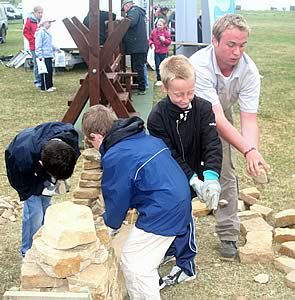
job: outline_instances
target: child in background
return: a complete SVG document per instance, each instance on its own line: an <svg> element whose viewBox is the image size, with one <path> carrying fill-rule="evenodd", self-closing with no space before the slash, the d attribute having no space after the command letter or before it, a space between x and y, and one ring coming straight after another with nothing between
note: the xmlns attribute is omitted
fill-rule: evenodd
<svg viewBox="0 0 295 300"><path fill-rule="evenodd" d="M156 27L152 32L149 39L149 46L155 48L155 60L157 79L156 86L161 86L162 83L159 68L160 64L168 55L169 47L171 43L171 37L169 32L166 26L166 23L164 19L159 19L157 23Z"/></svg>
<svg viewBox="0 0 295 300"><path fill-rule="evenodd" d="M53 92L56 88L53 85L53 73L52 60L54 56L54 51L61 51L52 44L52 37L48 30L50 27L52 22L56 21L47 17L42 17L39 26L38 30L36 32L36 36L35 45L36 47L35 51L37 60L44 60L47 69L47 73L40 74L41 78L41 91Z"/></svg>

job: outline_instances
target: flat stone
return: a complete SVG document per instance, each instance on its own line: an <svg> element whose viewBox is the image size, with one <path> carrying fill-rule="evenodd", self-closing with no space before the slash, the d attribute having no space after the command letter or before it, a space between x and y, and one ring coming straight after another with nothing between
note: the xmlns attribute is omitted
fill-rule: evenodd
<svg viewBox="0 0 295 300"><path fill-rule="evenodd" d="M252 211L254 211L260 213L265 221L268 222L270 221L272 216L273 211L274 210L270 208L262 205L256 204L255 204L250 207L251 212Z"/></svg>
<svg viewBox="0 0 295 300"><path fill-rule="evenodd" d="M73 248L79 245L95 242L97 238L96 237L95 228L93 220L93 216L90 208L86 206L74 204L72 201L66 201L57 204L51 205L46 212L42 234L42 238L46 244L56 249L68 249Z"/></svg>
<svg viewBox="0 0 295 300"><path fill-rule="evenodd" d="M249 206L254 205L256 203L257 199L250 195L246 194L245 194L242 192L240 192L239 195L239 199L243 201L244 201L245 204Z"/></svg>
<svg viewBox="0 0 295 300"><path fill-rule="evenodd" d="M295 258L295 241L290 241L282 243L279 249L279 253L280 253L289 257L294 258Z"/></svg>
<svg viewBox="0 0 295 300"><path fill-rule="evenodd" d="M9 209L5 209L1 216L2 218L9 219L9 217L13 216L13 209L7 208Z"/></svg>
<svg viewBox="0 0 295 300"><path fill-rule="evenodd" d="M53 288L60 287L66 284L67 286L67 280L65 279L60 279L48 276L35 262L29 262L31 263L26 263L22 264L21 271L21 287L24 289L49 287Z"/></svg>
<svg viewBox="0 0 295 300"><path fill-rule="evenodd" d="M84 170L88 170L97 169L97 172L100 168L100 161L96 160L84 160L83 163L83 168Z"/></svg>
<svg viewBox="0 0 295 300"><path fill-rule="evenodd" d="M238 200L238 211L241 212L248 210L247 209L245 204L244 201L240 200Z"/></svg>
<svg viewBox="0 0 295 300"><path fill-rule="evenodd" d="M89 148L87 149L86 149L81 153L83 158L87 160L94 161L100 161L100 156L101 158L99 151L94 148Z"/></svg>
<svg viewBox="0 0 295 300"><path fill-rule="evenodd" d="M288 209L283 211L282 211L276 214L275 217L275 226L278 227L286 227L295 224L295 209Z"/></svg>
<svg viewBox="0 0 295 300"><path fill-rule="evenodd" d="M260 213L255 211L246 210L246 211L239 212L238 215L239 218L241 222L247 220L249 220L255 218L260 218L262 217Z"/></svg>
<svg viewBox="0 0 295 300"><path fill-rule="evenodd" d="M285 276L285 285L290 288L295 289L295 271L293 271L289 273Z"/></svg>
<svg viewBox="0 0 295 300"><path fill-rule="evenodd" d="M84 245L81 245L71 249L63 250L55 249L49 246L40 238L36 238L33 242L32 248L36 256L36 261L48 276L59 278L65 278L72 275L82 271L94 261L96 252L100 247L99 241Z"/></svg>
<svg viewBox="0 0 295 300"><path fill-rule="evenodd" d="M99 197L99 189L95 188L77 188L73 193L74 198L89 199L95 199Z"/></svg>
<svg viewBox="0 0 295 300"><path fill-rule="evenodd" d="M259 274L254 277L254 281L261 284L265 284L269 282L270 276L269 278L269 274Z"/></svg>
<svg viewBox="0 0 295 300"><path fill-rule="evenodd" d="M242 235L246 235L248 232L259 231L268 231L272 232L273 231L273 227L266 223L264 219L262 218L253 218L253 219L242 221L240 224L240 230Z"/></svg>
<svg viewBox="0 0 295 300"><path fill-rule="evenodd" d="M203 217L208 215L208 214L212 211L208 209L205 203L200 202L202 201L196 200L192 202L192 208L193 216L196 217Z"/></svg>
<svg viewBox="0 0 295 300"><path fill-rule="evenodd" d="M12 222L16 222L16 218L15 215L11 215L8 219Z"/></svg>
<svg viewBox="0 0 295 300"><path fill-rule="evenodd" d="M96 230L96 234L98 238L102 245L103 245L108 249L110 248L112 244L111 237L107 228L99 228Z"/></svg>
<svg viewBox="0 0 295 300"><path fill-rule="evenodd" d="M85 199L73 198L72 201L74 204L88 206L88 207L92 207L92 203L97 200L95 199Z"/></svg>
<svg viewBox="0 0 295 300"><path fill-rule="evenodd" d="M82 180L97 181L101 181L102 176L102 172L100 170L99 172L95 170L85 170L81 173L80 178Z"/></svg>
<svg viewBox="0 0 295 300"><path fill-rule="evenodd" d="M287 228L276 228L274 231L274 240L277 242L281 243L289 241L295 241L295 229Z"/></svg>
<svg viewBox="0 0 295 300"><path fill-rule="evenodd" d="M254 182L262 184L265 184L269 182L269 177L266 171L262 168L260 168L260 175L256 176L254 176L252 177L254 181Z"/></svg>
<svg viewBox="0 0 295 300"><path fill-rule="evenodd" d="M102 204L102 201L95 201L95 203L92 207L92 211L93 215L101 215L103 214L105 210L105 206L103 202Z"/></svg>
<svg viewBox="0 0 295 300"><path fill-rule="evenodd" d="M248 187L250 188L245 188L241 190L240 189L240 193L241 193L252 196L253 197L257 199L261 198L260 197L260 193L259 190L255 187Z"/></svg>
<svg viewBox="0 0 295 300"><path fill-rule="evenodd" d="M277 257L274 261L274 264L277 269L287 274L292 271L295 271L295 259L287 256L279 256L281 257Z"/></svg>
<svg viewBox="0 0 295 300"><path fill-rule="evenodd" d="M79 183L79 187L82 188L100 188L101 186L101 182L99 181L94 181L84 180L80 180Z"/></svg>

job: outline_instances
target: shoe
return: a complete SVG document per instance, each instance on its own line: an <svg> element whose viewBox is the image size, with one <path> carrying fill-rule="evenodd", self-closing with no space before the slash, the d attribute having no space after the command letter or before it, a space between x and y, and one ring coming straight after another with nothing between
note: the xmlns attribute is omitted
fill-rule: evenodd
<svg viewBox="0 0 295 300"><path fill-rule="evenodd" d="M165 281L160 277L159 280L159 288L160 290L164 288L166 285Z"/></svg>
<svg viewBox="0 0 295 300"><path fill-rule="evenodd" d="M155 84L155 86L162 86L162 81L157 81Z"/></svg>
<svg viewBox="0 0 295 300"><path fill-rule="evenodd" d="M47 88L46 92L52 92L56 89L53 89L52 87L48 89Z"/></svg>
<svg viewBox="0 0 295 300"><path fill-rule="evenodd" d="M220 259L223 260L228 261L232 261L236 258L237 254L237 249L236 242L234 241L227 241L223 240L225 241L221 241L220 250Z"/></svg>
<svg viewBox="0 0 295 300"><path fill-rule="evenodd" d="M146 93L146 91L140 91L136 94L139 95L145 95Z"/></svg>
<svg viewBox="0 0 295 300"><path fill-rule="evenodd" d="M52 86L51 89L56 90L56 87Z"/></svg>
<svg viewBox="0 0 295 300"><path fill-rule="evenodd" d="M175 256L165 256L162 260L160 264L160 265L164 265L171 261L175 260Z"/></svg>
<svg viewBox="0 0 295 300"><path fill-rule="evenodd" d="M163 281L164 281L166 286L174 285L179 283L193 280L196 278L196 274L191 276L187 275L182 269L177 266L174 266L171 271L170 274L164 277L163 276Z"/></svg>

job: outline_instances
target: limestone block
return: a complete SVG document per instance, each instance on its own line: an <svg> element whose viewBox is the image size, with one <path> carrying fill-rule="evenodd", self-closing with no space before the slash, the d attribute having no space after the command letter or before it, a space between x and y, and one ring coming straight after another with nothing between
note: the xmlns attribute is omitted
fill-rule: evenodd
<svg viewBox="0 0 295 300"><path fill-rule="evenodd" d="M96 234L101 244L105 246L107 250L108 249L111 247L112 240L111 242L111 237L107 228L99 228L96 230Z"/></svg>
<svg viewBox="0 0 295 300"><path fill-rule="evenodd" d="M81 174L80 178L81 180L96 181L100 181L102 177L102 173L100 170L99 172L96 170L84 170Z"/></svg>
<svg viewBox="0 0 295 300"><path fill-rule="evenodd" d="M246 211L239 212L238 215L239 218L241 222L245 221L246 220L255 219L253 218L258 218L262 217L260 213L255 211L246 210Z"/></svg>
<svg viewBox="0 0 295 300"><path fill-rule="evenodd" d="M103 214L105 210L105 206L103 201L95 201L95 203L92 207L92 211L93 215L101 215Z"/></svg>
<svg viewBox="0 0 295 300"><path fill-rule="evenodd" d="M240 230L242 235L246 235L248 232L257 231L268 231L272 232L273 231L273 227L266 223L264 219L260 217L259 218L255 218L248 220L242 221L240 225Z"/></svg>
<svg viewBox="0 0 295 300"><path fill-rule="evenodd" d="M282 211L276 214L275 217L275 226L278 227L286 227L291 225L295 225L295 209L289 209Z"/></svg>
<svg viewBox="0 0 295 300"><path fill-rule="evenodd" d="M83 169L86 170L90 170L95 169L99 170L100 168L100 161L96 160L84 160L83 163Z"/></svg>
<svg viewBox="0 0 295 300"><path fill-rule="evenodd" d="M256 176L254 176L252 177L254 181L254 182L262 184L265 184L269 182L269 177L265 170L262 168L260 168L260 175Z"/></svg>
<svg viewBox="0 0 295 300"><path fill-rule="evenodd" d="M73 198L72 201L74 204L88 206L88 207L92 207L92 203L96 201L96 199L85 199Z"/></svg>
<svg viewBox="0 0 295 300"><path fill-rule="evenodd" d="M239 194L239 199L243 201L244 201L245 204L249 206L254 205L256 203L257 199L254 197L248 194L246 194L241 191Z"/></svg>
<svg viewBox="0 0 295 300"><path fill-rule="evenodd" d="M205 203L203 203L198 200L192 202L192 208L193 216L197 217L201 217L206 216L212 211L208 209Z"/></svg>
<svg viewBox="0 0 295 300"><path fill-rule="evenodd" d="M248 232L246 237L247 241L245 246L239 248L239 252L240 262L244 264L267 263L273 261L275 257L273 252L272 245L272 233L269 231L257 231L253 232Z"/></svg>
<svg viewBox="0 0 295 300"><path fill-rule="evenodd" d="M262 205L256 204L255 204L250 207L251 212L252 211L254 211L260 213L263 218L266 222L269 222L271 218L273 211L274 210L270 208Z"/></svg>
<svg viewBox="0 0 295 300"><path fill-rule="evenodd" d="M47 244L56 249L69 249L80 245L94 242L96 239L95 228L93 220L93 216L90 208L82 205L77 205L70 201L65 201L51 206L47 209L42 233L42 239Z"/></svg>
<svg viewBox="0 0 295 300"><path fill-rule="evenodd" d="M285 282L286 286L290 288L295 289L295 271L293 271L289 273L285 276Z"/></svg>
<svg viewBox="0 0 295 300"><path fill-rule="evenodd" d="M46 287L55 288L67 285L67 280L65 279L61 279L48 276L35 262L31 262L29 263L24 263L21 268L21 287L25 289L36 288L41 288Z"/></svg>
<svg viewBox="0 0 295 300"><path fill-rule="evenodd" d="M284 255L288 256L292 258L295 258L295 241L290 241L282 243L279 249L279 253L283 254Z"/></svg>
<svg viewBox="0 0 295 300"><path fill-rule="evenodd" d="M99 151L94 148L90 148L86 149L81 153L83 158L86 160L95 161L100 161L100 155Z"/></svg>
<svg viewBox="0 0 295 300"><path fill-rule="evenodd" d="M101 182L99 181L94 181L84 180L80 180L79 183L79 187L82 188L100 188L101 186Z"/></svg>
<svg viewBox="0 0 295 300"><path fill-rule="evenodd" d="M1 216L2 218L9 219L9 216L10 218L13 214L13 209L9 208L7 209L5 209Z"/></svg>
<svg viewBox="0 0 295 300"><path fill-rule="evenodd" d="M276 228L274 231L274 240L277 242L281 243L289 241L295 241L295 229L287 228Z"/></svg>
<svg viewBox="0 0 295 300"><path fill-rule="evenodd" d="M45 271L47 275L58 278L65 278L81 271L91 264L95 258L95 253L100 247L99 241L84 245L81 245L71 249L63 250L55 249L47 245L41 238L36 238L33 242L32 248L36 254L36 261L41 268Z"/></svg>
<svg viewBox="0 0 295 300"><path fill-rule="evenodd" d="M103 247L100 249L98 249L95 253L95 258L93 262L95 264L102 264L106 263L109 257L109 253L108 250Z"/></svg>
<svg viewBox="0 0 295 300"><path fill-rule="evenodd" d="M87 199L95 199L99 197L99 190L96 188L82 188L78 187L73 193L74 198Z"/></svg>
<svg viewBox="0 0 295 300"><path fill-rule="evenodd" d="M240 193L241 193L252 196L253 197L257 199L261 198L260 197L260 193L259 190L255 187L248 187L250 188L245 188L241 190L240 189Z"/></svg>
<svg viewBox="0 0 295 300"><path fill-rule="evenodd" d="M238 211L241 212L248 210L247 209L245 204L244 201L240 200L238 200Z"/></svg>
<svg viewBox="0 0 295 300"><path fill-rule="evenodd" d="M280 256L274 260L274 264L277 269L287 274L292 271L295 271L295 259L285 256Z"/></svg>

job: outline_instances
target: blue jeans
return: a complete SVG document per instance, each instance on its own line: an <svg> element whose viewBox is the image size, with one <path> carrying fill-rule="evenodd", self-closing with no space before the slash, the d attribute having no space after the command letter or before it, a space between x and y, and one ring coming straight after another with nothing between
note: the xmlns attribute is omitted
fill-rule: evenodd
<svg viewBox="0 0 295 300"><path fill-rule="evenodd" d="M155 63L156 67L157 81L161 81L160 72L159 67L162 61L167 57L167 53L165 54L163 54L155 53Z"/></svg>
<svg viewBox="0 0 295 300"><path fill-rule="evenodd" d="M51 203L51 197L44 196L40 195L40 196L33 195L24 201L23 213L22 232L22 240L21 253L23 257L24 257L27 250L31 248L32 244L33 236L44 223L44 218L46 210Z"/></svg>
<svg viewBox="0 0 295 300"><path fill-rule="evenodd" d="M36 57L35 50L31 50L32 60L33 58L34 72L34 84L38 86L41 86L41 78L38 72L37 62L36 61Z"/></svg>

